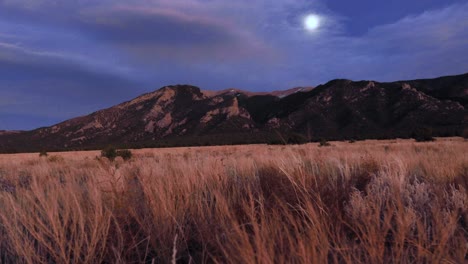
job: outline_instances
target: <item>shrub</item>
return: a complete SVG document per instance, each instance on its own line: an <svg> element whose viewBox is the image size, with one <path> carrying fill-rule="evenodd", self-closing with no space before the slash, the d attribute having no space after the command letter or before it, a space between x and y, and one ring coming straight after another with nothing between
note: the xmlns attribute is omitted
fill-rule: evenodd
<svg viewBox="0 0 468 264"><path fill-rule="evenodd" d="M467 128L463 130L462 135L462 136L465 140L468 139L468 128Z"/></svg>
<svg viewBox="0 0 468 264"><path fill-rule="evenodd" d="M110 146L101 151L101 157L105 157L109 159L110 161L114 161L116 157L120 156L121 157L126 161L132 158L132 153L131 151L127 149L121 150L116 150L114 147Z"/></svg>
<svg viewBox="0 0 468 264"><path fill-rule="evenodd" d="M288 137L287 143L290 144L294 144L296 145L300 144L304 144L308 143L308 142L307 138L300 134L294 133Z"/></svg>
<svg viewBox="0 0 468 264"><path fill-rule="evenodd" d="M413 136L412 137L418 142L424 142L433 141L435 140L433 137L432 129L427 127L424 127L417 129L413 132Z"/></svg>
<svg viewBox="0 0 468 264"><path fill-rule="evenodd" d="M323 147L330 146L332 145L327 141L325 139L321 139L319 143L319 147Z"/></svg>
<svg viewBox="0 0 468 264"><path fill-rule="evenodd" d="M126 149L122 150L117 151L116 155L121 157L126 161L132 158L132 152L130 150Z"/></svg>
<svg viewBox="0 0 468 264"><path fill-rule="evenodd" d="M53 156L48 157L48 161L51 162L63 162L64 160L64 158L60 156L56 155L51 155Z"/></svg>
<svg viewBox="0 0 468 264"><path fill-rule="evenodd" d="M117 152L115 148L111 146L109 146L101 151L101 157L105 157L112 161L117 157Z"/></svg>
<svg viewBox="0 0 468 264"><path fill-rule="evenodd" d="M45 151L41 151L39 154L39 157L47 157L48 155L49 154Z"/></svg>

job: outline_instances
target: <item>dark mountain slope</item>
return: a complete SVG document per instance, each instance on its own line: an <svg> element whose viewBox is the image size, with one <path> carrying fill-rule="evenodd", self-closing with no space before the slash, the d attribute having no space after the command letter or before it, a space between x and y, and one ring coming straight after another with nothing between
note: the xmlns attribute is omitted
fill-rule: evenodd
<svg viewBox="0 0 468 264"><path fill-rule="evenodd" d="M464 105L466 109L468 102L468 73L462 75L454 76L450 76L442 77L434 79L428 79L409 81L405 81L397 82L402 84L405 83L409 84L412 87L429 95L442 100L450 100L457 101Z"/></svg>
<svg viewBox="0 0 468 264"><path fill-rule="evenodd" d="M0 133L0 152L83 149L100 148L108 144L129 147L256 143L286 140L293 134L308 140L326 139L410 137L414 131L423 127L431 128L435 135L450 136L461 134L467 127L467 116L466 101L468 90L468 74L427 80L403 81L388 83L382 83L367 81L334 80L313 89L296 88L286 92L264 93L254 93L233 89L217 92L203 91L196 87L188 85L168 86L116 106L93 113L89 115L72 119L50 127L42 128L31 131L10 133L4 131Z"/></svg>

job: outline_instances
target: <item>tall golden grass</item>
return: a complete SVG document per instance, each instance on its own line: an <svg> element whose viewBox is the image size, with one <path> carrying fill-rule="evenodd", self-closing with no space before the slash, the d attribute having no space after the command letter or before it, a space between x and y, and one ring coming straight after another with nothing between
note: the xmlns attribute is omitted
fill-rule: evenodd
<svg viewBox="0 0 468 264"><path fill-rule="evenodd" d="M354 143L333 142L331 147L320 147L316 144L296 146L268 146L264 145L144 150L135 150L133 159L126 163L118 159L114 162L96 157L99 152L55 153L46 158L36 154L0 155L0 262L5 263L463 263L468 262L468 142L454 138L428 143L417 143L407 140L358 142Z"/></svg>

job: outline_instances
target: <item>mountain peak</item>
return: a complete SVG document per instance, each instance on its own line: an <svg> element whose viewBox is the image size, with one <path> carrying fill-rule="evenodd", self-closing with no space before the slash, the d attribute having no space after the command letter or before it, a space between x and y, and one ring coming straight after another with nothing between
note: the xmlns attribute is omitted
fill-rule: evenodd
<svg viewBox="0 0 468 264"><path fill-rule="evenodd" d="M177 84L175 85L171 85L165 86L159 89L159 90L170 89L178 91L200 91L200 89L199 87L187 84Z"/></svg>
<svg viewBox="0 0 468 264"><path fill-rule="evenodd" d="M468 89L468 79L461 76L454 76L435 79L386 83L371 81L354 81L343 79L336 79L316 88L299 87L283 91L267 92L251 92L233 88L220 91L207 91L191 85L169 85L116 106L81 117L72 119L53 126L24 132L0 131L0 151L10 151L14 149L21 151L84 149L95 149L111 144L128 147L193 145L206 144L259 143L282 140L292 134L307 135L308 139L380 138L409 137L417 127L430 127L436 135L458 135L468 127L466 96Z"/></svg>

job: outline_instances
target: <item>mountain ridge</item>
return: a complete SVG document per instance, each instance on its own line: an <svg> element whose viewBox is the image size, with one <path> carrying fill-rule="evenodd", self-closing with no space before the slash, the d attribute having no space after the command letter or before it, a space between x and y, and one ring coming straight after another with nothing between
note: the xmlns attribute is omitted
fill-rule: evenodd
<svg viewBox="0 0 468 264"><path fill-rule="evenodd" d="M295 142L317 140L321 138L332 139L410 137L418 129L423 127L433 129L434 135L445 136L460 135L467 128L468 74L428 79L389 82L363 81L354 81L343 79L332 80L316 87L299 87L283 91L267 92L251 92L233 88L219 91L207 91L191 85L174 85L166 86L117 105L65 121L52 126L21 132L0 131L0 152L51 150L96 149L109 144L128 147L144 147L198 145Z"/></svg>

